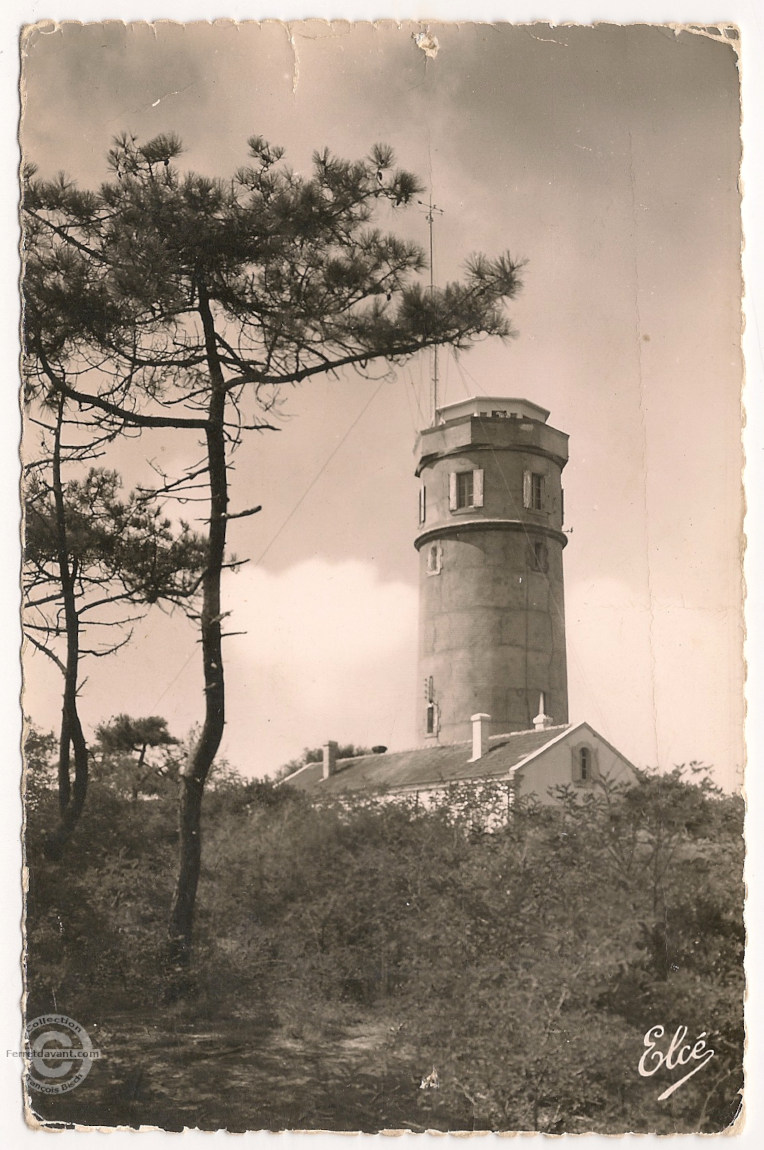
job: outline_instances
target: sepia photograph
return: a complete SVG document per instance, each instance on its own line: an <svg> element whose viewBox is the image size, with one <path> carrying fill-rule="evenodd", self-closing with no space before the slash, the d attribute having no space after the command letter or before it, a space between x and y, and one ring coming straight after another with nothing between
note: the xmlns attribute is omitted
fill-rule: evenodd
<svg viewBox="0 0 764 1150"><path fill-rule="evenodd" d="M741 30L735 24L303 21L30 22L20 32L20 195L24 999L18 1062L26 1124L33 1129L620 1134L736 1134L742 1129L746 928L744 920L745 705Z"/></svg>

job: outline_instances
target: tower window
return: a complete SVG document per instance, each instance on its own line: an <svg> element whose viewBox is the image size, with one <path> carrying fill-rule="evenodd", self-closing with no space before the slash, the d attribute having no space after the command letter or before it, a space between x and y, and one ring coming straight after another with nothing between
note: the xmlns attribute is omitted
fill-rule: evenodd
<svg viewBox="0 0 764 1150"><path fill-rule="evenodd" d="M426 517L426 488L424 484L422 484L419 490L419 524L421 525L425 523Z"/></svg>
<svg viewBox="0 0 764 1150"><path fill-rule="evenodd" d="M436 543L429 546L427 553L427 565L426 569L427 575L435 575L440 574L442 563L442 549L440 544Z"/></svg>
<svg viewBox="0 0 764 1150"><path fill-rule="evenodd" d="M548 549L546 543L542 541L535 541L532 548L531 561L532 570L543 573L548 572Z"/></svg>
<svg viewBox="0 0 764 1150"><path fill-rule="evenodd" d="M472 507L474 504L474 480L472 471L463 472L457 473L457 508Z"/></svg>
<svg viewBox="0 0 764 1150"><path fill-rule="evenodd" d="M526 471L523 476L523 504L525 508L535 511L543 511L545 503L545 476L541 473Z"/></svg>
<svg viewBox="0 0 764 1150"><path fill-rule="evenodd" d="M432 675L425 682L426 711L425 720L425 731L426 735L437 735L438 731L438 707L434 699L434 688Z"/></svg>
<svg viewBox="0 0 764 1150"><path fill-rule="evenodd" d="M478 469L450 473L449 480L449 507L451 511L469 509L483 506L483 469Z"/></svg>

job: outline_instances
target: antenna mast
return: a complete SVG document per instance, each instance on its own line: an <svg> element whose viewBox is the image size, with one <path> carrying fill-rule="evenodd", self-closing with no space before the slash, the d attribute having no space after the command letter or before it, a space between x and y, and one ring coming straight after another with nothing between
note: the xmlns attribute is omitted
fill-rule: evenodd
<svg viewBox="0 0 764 1150"><path fill-rule="evenodd" d="M434 266L433 243L433 225L435 213L443 216L444 211L432 202L431 192L428 203L420 200L419 204L427 209L426 216L428 222L429 232L430 294L434 296ZM438 347L436 343L433 347L433 364L431 384L431 426L436 425L438 404Z"/></svg>

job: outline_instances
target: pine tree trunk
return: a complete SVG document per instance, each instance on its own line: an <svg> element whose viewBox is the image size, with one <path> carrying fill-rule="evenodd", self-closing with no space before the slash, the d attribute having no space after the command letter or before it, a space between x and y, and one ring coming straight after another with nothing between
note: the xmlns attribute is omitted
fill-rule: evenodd
<svg viewBox="0 0 764 1150"><path fill-rule="evenodd" d="M178 876L169 922L169 957L171 968L180 973L190 964L194 911L201 864L201 816L204 787L222 738L225 720L225 695L221 629L221 580L225 554L227 497L227 471L225 429L224 425L226 394L217 354L213 323L204 284L199 287L199 309L205 332L208 362L212 386L206 434L208 468L210 488L210 516L207 564L202 582L201 640L204 678L205 714L200 737L192 751L181 780L179 812L179 863Z"/></svg>
<svg viewBox="0 0 764 1150"><path fill-rule="evenodd" d="M67 689L72 681L75 688L65 691L64 711L62 717L60 748L66 743L66 755L59 765L59 785L65 772L66 798L63 802L64 791L60 789L60 815L58 824L48 836L43 847L47 857L56 860L62 858L63 850L78 824L85 803L89 771L89 755L76 706L76 665L71 673L67 665ZM70 790L69 769L69 744L74 749L74 782ZM67 699L67 694L75 698Z"/></svg>
<svg viewBox="0 0 764 1150"><path fill-rule="evenodd" d="M58 782L60 821L45 842L45 853L50 858L59 859L78 822L85 802L88 779L88 751L77 709L77 691L79 660L79 620L76 608L75 579L69 548L64 495L61 471L61 432L63 421L64 400L63 393L60 398L55 434L52 467L52 489L54 501L57 542L57 563L62 591L67 648L64 669L64 687L59 754ZM74 751L74 784L70 783L70 746Z"/></svg>

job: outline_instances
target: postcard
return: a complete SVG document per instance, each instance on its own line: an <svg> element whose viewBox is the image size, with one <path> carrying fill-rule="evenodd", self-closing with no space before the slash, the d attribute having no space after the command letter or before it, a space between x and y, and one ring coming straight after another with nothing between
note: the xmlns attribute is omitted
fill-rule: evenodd
<svg viewBox="0 0 764 1150"><path fill-rule="evenodd" d="M296 21L132 22L31 22L21 32L20 194L23 400L24 1030L15 1058L29 1127L122 1130L715 1134L742 1130L744 1029L744 547L740 28L723 25Z"/></svg>

